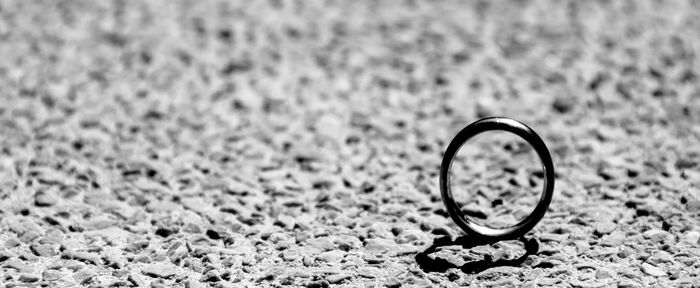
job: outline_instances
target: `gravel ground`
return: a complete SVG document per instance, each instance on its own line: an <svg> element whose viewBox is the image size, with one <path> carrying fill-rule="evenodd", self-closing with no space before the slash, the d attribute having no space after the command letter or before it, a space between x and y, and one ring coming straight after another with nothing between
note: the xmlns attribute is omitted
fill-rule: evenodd
<svg viewBox="0 0 700 288"><path fill-rule="evenodd" d="M699 287L700 279L700 94L698 54L700 45L700 1L376 1L17 1L0 0L0 281L8 286L45 286L258 287L281 286L416 287L445 286ZM447 216L440 198L437 173L445 146L462 127L482 117L498 115L519 119L534 128L550 147L557 173L555 194L548 213L526 239L493 244L474 243L465 249L452 241L463 234ZM454 165L458 177L467 213L490 223L511 223L526 214L538 190L542 175L535 162L514 160L532 151L514 139L476 145Z"/></svg>

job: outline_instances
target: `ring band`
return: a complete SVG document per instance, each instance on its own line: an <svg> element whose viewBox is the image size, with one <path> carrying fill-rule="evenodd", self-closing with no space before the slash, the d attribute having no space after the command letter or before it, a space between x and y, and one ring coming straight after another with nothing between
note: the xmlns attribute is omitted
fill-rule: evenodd
<svg viewBox="0 0 700 288"><path fill-rule="evenodd" d="M450 216L456 224L470 236L492 241L516 239L526 234L543 218L551 201L554 187L554 172L552 159L544 142L532 129L520 122L512 119L500 117L492 117L479 120L469 125L459 132L447 147L440 169L440 187L442 199ZM456 203L452 195L450 184L449 174L453 160L460 148L471 138L485 131L506 131L517 135L527 141L536 151L541 161L545 176L543 191L538 203L533 212L520 222L510 227L504 228L494 228L478 224L468 219Z"/></svg>

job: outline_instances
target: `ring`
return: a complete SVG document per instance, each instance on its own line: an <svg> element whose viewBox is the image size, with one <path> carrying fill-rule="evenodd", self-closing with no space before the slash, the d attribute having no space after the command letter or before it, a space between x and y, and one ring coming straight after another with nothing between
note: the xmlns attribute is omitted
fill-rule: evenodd
<svg viewBox="0 0 700 288"><path fill-rule="evenodd" d="M544 142L531 128L520 122L512 119L500 117L493 117L479 120L467 126L456 135L447 148L440 168L440 187L442 199L450 216L456 224L470 236L493 241L518 239L523 236L535 226L544 216L551 201L554 187L554 172L552 159ZM450 183L449 174L454 157L462 146L471 138L483 132L499 130L506 131L517 135L527 141L536 151L541 161L545 177L543 191L538 203L533 212L519 223L507 228L496 228L480 225L467 219L453 198Z"/></svg>

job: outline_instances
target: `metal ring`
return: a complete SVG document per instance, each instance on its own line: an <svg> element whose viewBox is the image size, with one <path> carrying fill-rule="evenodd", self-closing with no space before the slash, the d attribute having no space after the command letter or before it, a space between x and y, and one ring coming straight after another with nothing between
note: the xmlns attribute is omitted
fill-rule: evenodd
<svg viewBox="0 0 700 288"><path fill-rule="evenodd" d="M517 239L523 236L533 228L544 216L551 201L554 187L554 170L552 160L548 150L544 142L531 128L520 122L512 119L500 117L492 117L479 120L469 125L459 132L448 146L441 165L440 176L440 187L442 199L450 216L456 224L470 236L492 241ZM527 141L536 151L541 161L545 177L543 191L538 203L533 212L523 220L513 226L505 228L494 228L477 224L468 219L454 200L451 190L449 174L453 160L460 148L471 138L483 132L499 130L506 131L517 135Z"/></svg>

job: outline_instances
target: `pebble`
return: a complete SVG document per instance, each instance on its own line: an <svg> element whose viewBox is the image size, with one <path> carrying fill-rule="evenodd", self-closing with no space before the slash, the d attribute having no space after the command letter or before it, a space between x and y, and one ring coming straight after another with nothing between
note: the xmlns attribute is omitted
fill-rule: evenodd
<svg viewBox="0 0 700 288"><path fill-rule="evenodd" d="M562 280L558 278L549 278L545 277L538 280L538 285L541 286L553 286L562 282Z"/></svg>
<svg viewBox="0 0 700 288"><path fill-rule="evenodd" d="M399 248L397 252L397 256L401 256L414 255L422 251L421 250L419 247L413 246L403 246Z"/></svg>
<svg viewBox="0 0 700 288"><path fill-rule="evenodd" d="M384 286L388 288L397 288L402 286L402 284L400 280L396 278L392 277L390 278L389 278L384 282Z"/></svg>
<svg viewBox="0 0 700 288"><path fill-rule="evenodd" d="M302 261L304 265L308 267L309 266L313 265L315 258L312 256L304 256Z"/></svg>
<svg viewBox="0 0 700 288"><path fill-rule="evenodd" d="M620 288L633 288L640 287L640 285L630 279L622 279L617 283L617 287Z"/></svg>
<svg viewBox="0 0 700 288"><path fill-rule="evenodd" d="M572 280L570 283L571 287L582 288L599 288L606 287L609 285L608 284L595 281L591 280L582 281L578 280Z"/></svg>
<svg viewBox="0 0 700 288"><path fill-rule="evenodd" d="M91 281L95 276L96 274L92 270L88 269L81 269L81 270L73 274L73 277L76 282L81 285L84 285Z"/></svg>
<svg viewBox="0 0 700 288"><path fill-rule="evenodd" d="M150 244L150 242L148 241L139 240L131 242L124 248L126 252L137 253L143 249L147 248Z"/></svg>
<svg viewBox="0 0 700 288"><path fill-rule="evenodd" d="M614 270L607 268L603 267L605 268L600 268L596 273L596 278L599 279L614 279L617 275L617 274Z"/></svg>
<svg viewBox="0 0 700 288"><path fill-rule="evenodd" d="M291 273L290 272L290 276L292 276L296 278L310 278L312 277L311 273L307 272L303 270L297 270Z"/></svg>
<svg viewBox="0 0 700 288"><path fill-rule="evenodd" d="M700 243L700 232L698 231L690 231L683 234L681 242L687 244L695 245L699 245Z"/></svg>
<svg viewBox="0 0 700 288"><path fill-rule="evenodd" d="M57 251L52 246L48 245L36 244L32 244L31 246L30 244L30 249L35 255L43 257L49 257L53 256L57 254Z"/></svg>
<svg viewBox="0 0 700 288"><path fill-rule="evenodd" d="M199 280L202 282L219 282L222 280L219 274L215 269L210 269L212 270L207 271L204 276ZM261 281L261 279L266 279L269 281L273 279L276 275L272 273L269 273L259 278L258 281Z"/></svg>
<svg viewBox="0 0 700 288"><path fill-rule="evenodd" d="M194 279L189 279L185 281L185 288L205 288L205 285L198 281Z"/></svg>
<svg viewBox="0 0 700 288"><path fill-rule="evenodd" d="M352 229L356 224L355 220L349 217L341 215L341 216L336 217L336 219L334 219L334 224L341 227L346 227Z"/></svg>
<svg viewBox="0 0 700 288"><path fill-rule="evenodd" d="M479 273L478 272L477 278L482 279L492 278L497 277L501 275L514 275L518 273L520 269L516 267L508 266L498 266L490 268L489 268Z"/></svg>
<svg viewBox="0 0 700 288"><path fill-rule="evenodd" d="M700 210L700 199L691 199L690 201L689 199L685 205L687 210L690 211L696 211Z"/></svg>
<svg viewBox="0 0 700 288"><path fill-rule="evenodd" d="M34 271L34 267L30 265L25 264L19 260L17 260L11 259L13 260L9 260L5 261L2 267L5 267L14 269L21 273L30 273Z"/></svg>
<svg viewBox="0 0 700 288"><path fill-rule="evenodd" d="M369 264L380 264L386 261L387 259L380 256L385 256L380 254L379 255L365 254L364 256L363 254L363 259Z"/></svg>
<svg viewBox="0 0 700 288"><path fill-rule="evenodd" d="M339 116L330 114L326 114L319 119L318 119L314 126L318 135L321 135L327 137L331 140L338 141L345 138L346 133L347 134L347 126Z"/></svg>
<svg viewBox="0 0 700 288"><path fill-rule="evenodd" d="M17 237L10 236L12 237L8 237L8 239L4 242L4 246L7 248L13 248L21 245L22 244Z"/></svg>
<svg viewBox="0 0 700 288"><path fill-rule="evenodd" d="M510 277L504 277L503 279L499 279L491 281L485 281L480 284L486 287L511 287L520 286L520 281L514 278Z"/></svg>
<svg viewBox="0 0 700 288"><path fill-rule="evenodd" d="M614 223L610 222L599 222L595 224L595 230L596 234L601 235L605 235L610 233L614 231L617 227L618 226Z"/></svg>
<svg viewBox="0 0 700 288"><path fill-rule="evenodd" d="M290 230L294 229L295 223L296 223L294 218L290 216L282 214L279 214L275 222L275 224L280 226L285 229Z"/></svg>
<svg viewBox="0 0 700 288"><path fill-rule="evenodd" d="M99 255L97 254L90 253L84 252L75 252L65 251L62 257L65 258L70 259L74 259L85 262L90 264L99 265L100 265L102 261Z"/></svg>
<svg viewBox="0 0 700 288"><path fill-rule="evenodd" d="M351 277L351 276L347 274L342 273L340 274L331 275L327 277L326 276L326 281L327 281L331 284L337 284L342 282L347 279L350 279Z"/></svg>
<svg viewBox="0 0 700 288"><path fill-rule="evenodd" d="M320 254L316 256L317 261L318 260L329 264L339 262L344 257L346 253L342 251L328 251Z"/></svg>
<svg viewBox="0 0 700 288"><path fill-rule="evenodd" d="M190 197L181 199L182 204L185 208L195 212L202 215L207 215L216 210L208 203L204 200L198 197Z"/></svg>
<svg viewBox="0 0 700 288"><path fill-rule="evenodd" d="M41 278L39 275L33 274L21 273L23 274L20 274L19 279L21 282L30 283L37 282L42 279Z"/></svg>
<svg viewBox="0 0 700 288"><path fill-rule="evenodd" d="M697 283L700 283L700 276L697 276L693 277L682 277L676 280L675 282L677 286L683 287L687 286L688 287L694 287L693 285L697 286Z"/></svg>
<svg viewBox="0 0 700 288"><path fill-rule="evenodd" d="M42 229L30 216L25 218L16 218L4 219L8 226L9 230L21 236L23 234L30 232L43 233L44 229Z"/></svg>
<svg viewBox="0 0 700 288"><path fill-rule="evenodd" d="M672 255L665 251L661 250L662 251L657 251L653 254L654 255L647 260L653 264L668 263L675 261L674 260Z"/></svg>
<svg viewBox="0 0 700 288"><path fill-rule="evenodd" d="M38 207L48 207L52 206L56 204L58 200L55 196L50 193L46 192L38 192L35 196L35 205Z"/></svg>
<svg viewBox="0 0 700 288"><path fill-rule="evenodd" d="M299 258L299 254L296 251L286 250L283 252L282 253L282 258L286 261L290 261L288 262L294 261Z"/></svg>
<svg viewBox="0 0 700 288"><path fill-rule="evenodd" d="M384 253L397 250L397 244L392 240L380 238L371 238L373 239L368 239L364 241L364 247L367 251L377 253Z"/></svg>
<svg viewBox="0 0 700 288"><path fill-rule="evenodd" d="M307 239L306 241L306 245L310 248L316 249L320 251L330 251L336 249L336 246L331 241L328 237L321 237L319 238L315 238Z"/></svg>
<svg viewBox="0 0 700 288"><path fill-rule="evenodd" d="M317 273L315 274L320 274L331 275L338 274L342 273L342 270L332 266L326 266L313 270Z"/></svg>
<svg viewBox="0 0 700 288"><path fill-rule="evenodd" d="M37 232L31 231L27 231L29 232L22 233L19 239L22 243L30 243L40 237L40 236Z"/></svg>
<svg viewBox="0 0 700 288"><path fill-rule="evenodd" d="M359 277L360 276L367 278L375 278L380 274L380 270L378 268L374 267L361 267L357 269L357 273Z"/></svg>
<svg viewBox="0 0 700 288"><path fill-rule="evenodd" d="M697 263L697 257L678 256L677 256L673 258L676 258L674 259L681 263L687 266L692 266Z"/></svg>
<svg viewBox="0 0 700 288"><path fill-rule="evenodd" d="M647 263L643 263L641 269L644 273L651 276L658 277L666 276L666 272L661 269L657 267Z"/></svg>
<svg viewBox="0 0 700 288"><path fill-rule="evenodd" d="M329 282L325 280L319 280L317 281L311 282L306 285L307 288L326 288L330 286Z"/></svg>
<svg viewBox="0 0 700 288"><path fill-rule="evenodd" d="M598 207L590 207L592 208L587 208L583 210L582 216L584 216L596 223L613 222L619 218L619 212L615 212L618 210L605 207L604 208Z"/></svg>
<svg viewBox="0 0 700 288"><path fill-rule="evenodd" d="M52 230L39 240L40 245L41 244L49 244L47 245L56 244L61 244L63 241L64 237L63 232L62 232L58 230Z"/></svg>
<svg viewBox="0 0 700 288"><path fill-rule="evenodd" d="M103 257L108 265L109 266L113 268L120 269L125 267L126 263L126 261L119 252L115 251L110 251L103 253Z"/></svg>
<svg viewBox="0 0 700 288"><path fill-rule="evenodd" d="M137 274L135 274L131 273L127 278L127 280L133 284L135 286L140 287L144 287L148 284L147 283L143 278L143 277Z"/></svg>
<svg viewBox="0 0 700 288"><path fill-rule="evenodd" d="M315 225L315 217L309 214L304 214L297 216L295 219L295 226L299 228L302 231L308 231L312 229Z"/></svg>
<svg viewBox="0 0 700 288"><path fill-rule="evenodd" d="M540 236L540 241L547 242L561 242L565 241L568 237L568 235L559 234L547 233L542 233Z"/></svg>
<svg viewBox="0 0 700 288"><path fill-rule="evenodd" d="M552 108L556 111L563 114L568 113L573 110L577 103L577 98L573 96L564 96L560 95L556 97L555 98L552 104Z"/></svg>
<svg viewBox="0 0 700 288"><path fill-rule="evenodd" d="M140 255L136 257L133 260L134 263L150 263L151 261L151 257L148 255Z"/></svg>
<svg viewBox="0 0 700 288"><path fill-rule="evenodd" d="M182 207L181 206L174 202L170 201L153 201L148 203L147 208L148 212L169 212L178 210Z"/></svg>
<svg viewBox="0 0 700 288"><path fill-rule="evenodd" d="M142 273L147 276L155 278L168 278L172 277L176 275L176 267L172 265L160 264L151 264L142 268Z"/></svg>
<svg viewBox="0 0 700 288"><path fill-rule="evenodd" d="M111 227L115 225L115 221L105 214L104 216L100 216L98 217L92 218L84 223L83 223L82 227L89 231L105 229Z"/></svg>
<svg viewBox="0 0 700 288"><path fill-rule="evenodd" d="M612 231L609 235L604 235L601 239L600 244L604 246L610 246L615 247L620 245L623 244L626 238L626 234L623 232L618 230L614 230L616 231Z"/></svg>
<svg viewBox="0 0 700 288"><path fill-rule="evenodd" d="M636 254L637 253L633 248L626 246L624 246L618 251L617 256L624 259Z"/></svg>
<svg viewBox="0 0 700 288"><path fill-rule="evenodd" d="M663 230L657 229L650 229L652 230L645 231L643 234L644 238L648 239L654 242L661 243L673 243L674 241L674 236L672 235L668 232Z"/></svg>
<svg viewBox="0 0 700 288"><path fill-rule="evenodd" d="M48 269L42 272L42 277L44 281L54 281L62 278L66 275L62 272L58 270L50 269Z"/></svg>
<svg viewBox="0 0 700 288"><path fill-rule="evenodd" d="M591 256L597 259L601 260L605 260L609 256L614 255L619 252L619 247L596 247L598 248L592 250Z"/></svg>

